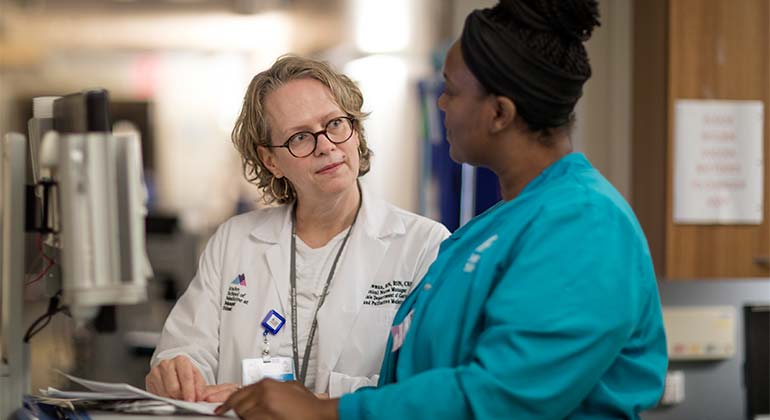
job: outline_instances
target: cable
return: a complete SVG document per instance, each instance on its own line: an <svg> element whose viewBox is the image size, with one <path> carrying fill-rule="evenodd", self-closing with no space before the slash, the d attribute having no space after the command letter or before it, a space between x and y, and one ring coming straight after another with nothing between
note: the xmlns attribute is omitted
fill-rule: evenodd
<svg viewBox="0 0 770 420"><path fill-rule="evenodd" d="M49 263L44 270L33 279L24 284L26 285L24 286L28 286L38 281L43 278L43 277L54 265L54 263Z"/></svg>
<svg viewBox="0 0 770 420"><path fill-rule="evenodd" d="M56 263L55 262L51 257L47 255L43 249L42 239L43 235L42 234L38 234L37 239L37 247L39 252L42 257L52 265Z"/></svg>
<svg viewBox="0 0 770 420"><path fill-rule="evenodd" d="M38 281L43 278L46 273L56 264L55 260L48 256L43 249L42 244L42 234L37 234L37 240L38 258L42 257L42 258L46 260L48 264L35 278L25 283L25 286L28 286Z"/></svg>
<svg viewBox="0 0 770 420"><path fill-rule="evenodd" d="M60 298L63 290L59 290L56 294L49 299L49 304L46 313L35 320L24 335L24 342L28 343L31 339L34 336L47 326L50 322L53 316L60 312L67 312L67 306L59 306Z"/></svg>

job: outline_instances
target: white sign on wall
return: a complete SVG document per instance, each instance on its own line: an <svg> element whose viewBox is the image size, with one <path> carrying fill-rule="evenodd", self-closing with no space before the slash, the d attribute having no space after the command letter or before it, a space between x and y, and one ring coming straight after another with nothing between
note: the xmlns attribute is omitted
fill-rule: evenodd
<svg viewBox="0 0 770 420"><path fill-rule="evenodd" d="M759 101L695 100L677 100L675 106L674 195L673 199L674 209L673 213L674 223L687 224L761 224L763 212L763 180L764 176L763 161L763 103Z"/></svg>

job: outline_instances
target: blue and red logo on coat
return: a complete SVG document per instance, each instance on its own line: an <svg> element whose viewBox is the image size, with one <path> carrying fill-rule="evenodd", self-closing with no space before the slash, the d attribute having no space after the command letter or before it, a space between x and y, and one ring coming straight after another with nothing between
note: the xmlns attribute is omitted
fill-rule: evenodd
<svg viewBox="0 0 770 420"><path fill-rule="evenodd" d="M246 287L246 281L245 274L241 273L242 274L238 274L231 282L231 284L235 284Z"/></svg>
<svg viewBox="0 0 770 420"><path fill-rule="evenodd" d="M229 284L222 309L225 311L231 311L235 305L239 303L248 304L247 294L245 290L242 290L242 287L246 287L246 279L245 274L241 273L236 276Z"/></svg>

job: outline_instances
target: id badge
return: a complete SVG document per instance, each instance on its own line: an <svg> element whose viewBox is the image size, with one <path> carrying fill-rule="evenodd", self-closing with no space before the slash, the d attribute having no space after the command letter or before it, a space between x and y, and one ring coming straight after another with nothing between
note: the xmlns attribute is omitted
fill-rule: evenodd
<svg viewBox="0 0 770 420"><path fill-rule="evenodd" d="M258 358L242 359L242 385L245 386L255 383L265 378L269 378L281 381L291 381L295 379L293 364L293 359L288 357L272 357L268 359Z"/></svg>
<svg viewBox="0 0 770 420"><path fill-rule="evenodd" d="M411 325L414 309L411 309L401 323L395 326L391 327L392 343L391 352L396 352L402 345Z"/></svg>

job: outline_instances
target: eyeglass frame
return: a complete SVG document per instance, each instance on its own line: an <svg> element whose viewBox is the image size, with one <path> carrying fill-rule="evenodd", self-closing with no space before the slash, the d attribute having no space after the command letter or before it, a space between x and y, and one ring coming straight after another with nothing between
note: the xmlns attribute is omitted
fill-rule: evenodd
<svg viewBox="0 0 770 420"><path fill-rule="evenodd" d="M354 133L356 130L355 126L356 118L349 115L334 117L327 121L322 130L316 132L306 131L299 131L290 135L284 143L280 145L267 144L261 146L268 148L286 148L291 155L296 158L305 158L313 154L317 148L318 144L318 136L323 135L333 144L337 145L345 143L352 138ZM291 139L298 135L303 133L310 134L314 139L314 148L306 155L302 156L298 156L294 154L289 146ZM350 123L351 131L350 135L344 140L338 142L331 139L328 134L328 126L333 120L342 119L346 120Z"/></svg>

